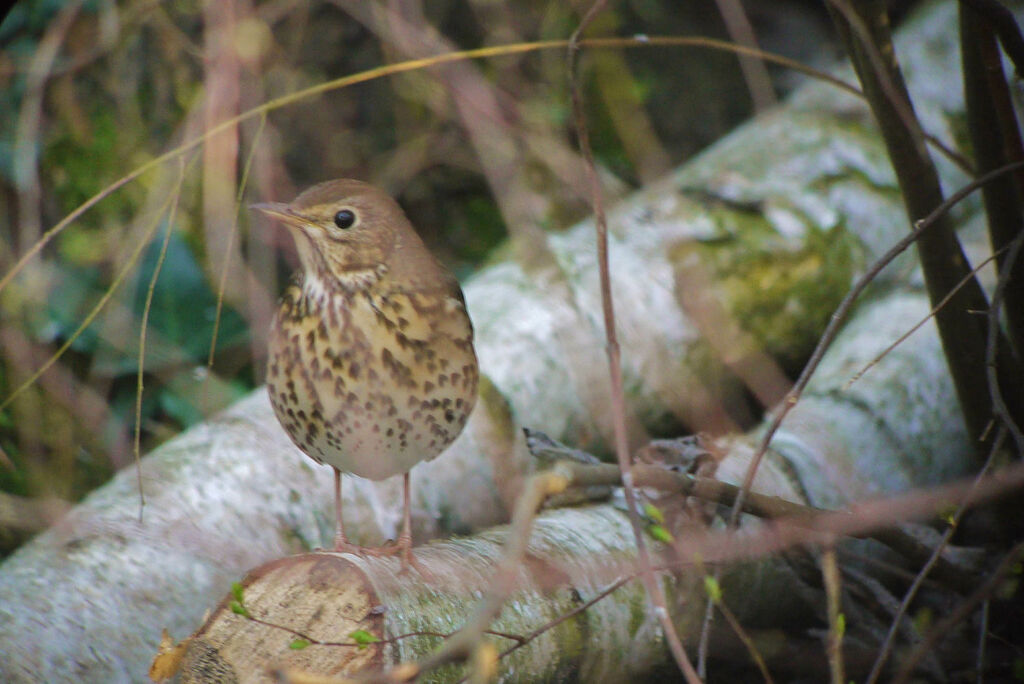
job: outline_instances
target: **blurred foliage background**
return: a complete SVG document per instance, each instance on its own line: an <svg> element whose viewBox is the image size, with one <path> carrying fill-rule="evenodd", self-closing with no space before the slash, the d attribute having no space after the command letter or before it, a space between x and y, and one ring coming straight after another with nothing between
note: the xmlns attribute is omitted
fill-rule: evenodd
<svg viewBox="0 0 1024 684"><path fill-rule="evenodd" d="M230 127L184 155L160 164L113 191L53 236L0 291L0 554L4 555L134 458L141 333L148 300L139 433L142 453L242 396L262 382L265 336L277 293L295 262L291 241L244 209L251 200L289 200L305 186L333 177L354 176L382 185L398 198L430 246L465 279L503 243L523 262L539 258L544 232L563 229L589 212L572 131L564 50L551 50L419 70L321 94ZM0 278L82 203L136 169L222 121L289 92L391 62L458 49L569 37L590 2L465 0L196 2L23 0L14 4L0 25ZM582 61L591 134L609 196L620 195L660 177L798 83L796 75L769 68L761 84L730 54L705 50L650 48L585 52ZM735 0L635 0L610 4L587 36L688 35L736 38L735 24L748 19L760 46L820 67L837 57L822 4L813 1L747 2L745 20ZM18 390L63 347L67 349L23 390Z"/></svg>

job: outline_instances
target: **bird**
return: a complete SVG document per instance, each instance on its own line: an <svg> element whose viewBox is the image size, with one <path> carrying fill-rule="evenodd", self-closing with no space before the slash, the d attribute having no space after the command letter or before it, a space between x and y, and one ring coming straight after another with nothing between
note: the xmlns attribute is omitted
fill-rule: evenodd
<svg viewBox="0 0 1024 684"><path fill-rule="evenodd" d="M293 443L310 458L334 468L335 551L368 554L402 553L403 564L411 562L410 470L418 463L436 458L461 433L476 402L479 372L472 325L461 288L455 276L430 253L399 204L385 191L356 179L335 179L312 186L289 203L269 202L250 206L284 225L295 240L300 266L281 297L269 332L266 382L274 413ZM374 549L352 545L345 532L342 507L342 474L378 480L403 475L403 527L396 544Z"/></svg>

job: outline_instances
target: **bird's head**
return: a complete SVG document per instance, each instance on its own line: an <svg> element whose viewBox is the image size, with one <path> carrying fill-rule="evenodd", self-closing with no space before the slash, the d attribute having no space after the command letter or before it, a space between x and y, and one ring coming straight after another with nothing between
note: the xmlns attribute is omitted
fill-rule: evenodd
<svg viewBox="0 0 1024 684"><path fill-rule="evenodd" d="M294 235L306 280L313 278L319 280L316 284L331 289L361 289L375 283L390 270L390 264L396 254L415 259L426 250L397 202L385 192L367 183L350 179L339 179L318 184L303 192L290 203L259 203L250 206L282 222Z"/></svg>

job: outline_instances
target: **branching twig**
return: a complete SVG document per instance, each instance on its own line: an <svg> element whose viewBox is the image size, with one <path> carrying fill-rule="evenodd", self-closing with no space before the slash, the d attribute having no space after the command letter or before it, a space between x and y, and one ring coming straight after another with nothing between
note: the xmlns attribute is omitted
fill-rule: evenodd
<svg viewBox="0 0 1024 684"><path fill-rule="evenodd" d="M1013 63L1018 74L1024 74L1024 38L1012 12L997 0L960 0L962 4L968 5L983 16L997 34L1004 51Z"/></svg>
<svg viewBox="0 0 1024 684"><path fill-rule="evenodd" d="M935 316L937 312L949 302L959 289L965 285L985 267L1009 248L1003 248L979 262L948 294L921 319L852 376L843 386L843 391L849 390L860 378L919 329Z"/></svg>
<svg viewBox="0 0 1024 684"><path fill-rule="evenodd" d="M936 168L925 147L920 125L915 116L896 58L885 3L879 0L863 0L853 5L846 0L829 0L829 11L852 56L852 60L892 163L908 218L915 223L943 202L943 193ZM991 416L988 387L981 369L985 356L985 326L971 311L984 311L990 306L987 297L976 279L972 279L935 318L941 342L970 438L974 443L978 466L983 461L986 447L982 442ZM917 248L930 300L935 304L945 296L966 273L968 260L950 221L941 218L935 227L918 241ZM1022 371L1003 338L998 345L999 370L1001 377L1010 378ZM1009 402L1015 412L1024 401L1024 394L1016 386Z"/></svg>
<svg viewBox="0 0 1024 684"><path fill-rule="evenodd" d="M999 322L1001 305L1009 282L1024 243L1024 231L1010 245L1009 251L999 270L999 275L988 314L987 336L985 361L986 365L986 375L994 414L1010 432L1016 444L1018 457L1024 458L1024 433L1005 403L997 370L997 346L1000 334Z"/></svg>
<svg viewBox="0 0 1024 684"><path fill-rule="evenodd" d="M760 465L776 432L789 412L795 406L807 385L860 295L883 269L912 244L941 217L966 197L993 179L1024 167L1024 162L1017 162L1002 167L984 175L960 189L932 210L926 217L915 223L913 230L899 241L871 266L851 288L835 311L799 377L779 405L762 437L746 471L739 493L733 505L729 522L730 526L735 526L744 510L744 503ZM699 663L703 664L706 657L706 647L710 627L711 613L707 611L700 640Z"/></svg>
<svg viewBox="0 0 1024 684"><path fill-rule="evenodd" d="M390 672L388 678L392 681L412 681L424 673L450 663L467 661L479 646L481 637L500 612L502 607L515 588L517 573L525 556L536 512L548 497L563 492L572 481L572 472L559 464L552 470L532 476L527 482L517 501L501 558L496 567L491 588L463 627L448 639L439 650L418 662L401 664Z"/></svg>
<svg viewBox="0 0 1024 684"><path fill-rule="evenodd" d="M898 609L893 617L891 625L866 682L872 684L878 680L892 649L899 626L922 584L932 568L938 561L959 525L961 519L971 505L971 498L978 485L986 475L1005 439L1006 430L1003 426L993 443L987 461L960 503L958 509L950 521L942 538L933 550L932 555L918 573L905 594Z"/></svg>
<svg viewBox="0 0 1024 684"><path fill-rule="evenodd" d="M788 413L795 405L860 295L883 269L912 244L942 216L949 212L956 204L994 178L1024 168L1024 162L1016 162L992 171L973 181L951 195L924 218L916 223L913 230L898 242L873 264L866 271L851 288L831 317L827 326L798 379L780 404L762 438L746 472L742 487L743 492L749 491L755 475L773 437ZM741 493L733 507L732 519L738 520L745 495Z"/></svg>
<svg viewBox="0 0 1024 684"><path fill-rule="evenodd" d="M647 549L632 482L632 463L628 444L619 346L617 338L609 265L607 227L602 194L591 149L584 111L577 58L580 36L593 19L604 7L606 0L595 0L570 39L567 54L574 121L594 209L602 305L610 379L612 415L618 464L622 473L623 489L633 531L645 589L661 627L670 650L680 670L691 684L700 681L682 645L668 611L662 587L656 580Z"/></svg>
<svg viewBox="0 0 1024 684"><path fill-rule="evenodd" d="M1004 558L989 578L970 596L945 618L939 621L931 628L922 641L906 659L894 680L894 684L903 684L908 681L917 665L935 646L943 637L948 635L955 625L970 616L977 606L993 596L998 586L1020 561L1024 550L1024 541L1015 545Z"/></svg>

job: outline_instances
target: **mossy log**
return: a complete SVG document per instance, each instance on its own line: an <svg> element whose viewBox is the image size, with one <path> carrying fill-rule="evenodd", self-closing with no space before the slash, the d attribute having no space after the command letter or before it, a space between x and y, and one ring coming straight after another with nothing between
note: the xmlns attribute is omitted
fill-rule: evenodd
<svg viewBox="0 0 1024 684"><path fill-rule="evenodd" d="M400 574L397 560L328 553L307 554L274 561L251 572L244 582L244 603L257 622L232 612L230 594L185 646L183 682L272 681L275 672L344 676L369 675L425 656L462 625L494 580L495 565L510 528L502 527L463 538L432 542L415 550L419 568ZM927 298L921 293L895 293L864 307L836 342L759 472L755 490L791 501L838 507L910 485L948 480L963 468L964 432L934 327L918 332L863 378L857 392L836 392L854 370L905 330L906 322L927 314ZM619 504L609 503L547 511L537 520L515 592L492 630L525 638L590 600L615 580L635 573L634 540L628 517ZM598 603L542 634L499 661L499 679L547 681L622 681L672 665L641 583L629 582ZM807 579L807 558L782 554L725 564L722 587L728 604L746 622L799 634L814 624L826 604L819 586ZM704 611L703 575L715 562L713 550L703 549L704 565L661 575L679 633L695 642ZM716 449L725 451L716 475L731 482L741 480L757 439L757 432L717 441ZM848 641L853 651L885 627L871 612L851 603L843 607L851 626ZM671 531L680 539L706 534L682 507ZM449 666L426 675L424 681L455 682L465 674L461 667ZM360 629L383 641L359 648L348 635ZM782 639L763 647L767 661L786 657ZM865 552L892 558L876 542L850 542ZM499 652L519 642L506 636L487 636ZM298 651L289 646L298 638L309 638L314 644ZM824 664L824 648L815 657Z"/></svg>
<svg viewBox="0 0 1024 684"><path fill-rule="evenodd" d="M743 424L742 380L752 358L778 358L787 369L805 356L854 277L909 229L887 160L865 107L853 96L809 84L785 105L745 125L658 185L647 188L610 211L611 261L634 446L648 435ZM262 563L315 548L330 539L331 478L288 444L261 389L223 414L165 444L144 459L142 477L147 503L140 521L135 471L122 471L55 526L28 543L0 566L0 679L5 681L138 680L147 669L164 627L177 637L189 633L235 578ZM483 529L503 520L528 465L519 428L528 425L581 448L603 453L609 434L607 378L591 222L549 239L557 271L500 261L471 278L464 289L475 326L486 389L465 433L444 455L413 470L416 539ZM952 146L963 111L958 82L955 2L932 5L907 25L898 46L917 110L929 131ZM910 419L926 406L862 420L921 428L902 451L878 451L864 468L881 469L935 446L940 468L863 480L863 492L895 490L955 473L968 455L954 409L937 433ZM394 535L399 509L398 482L370 483L350 478L345 504L354 538L371 545ZM792 416L820 428L801 447L832 440L829 395ZM781 478L791 490L797 476L846 486L849 465L833 466L830 461ZM874 292L916 281L912 254L882 273ZM699 314L720 310L741 334L724 336L742 343L721 346ZM978 202L968 200L955 211L961 225L978 216ZM951 163L941 161L945 181L954 188L966 179ZM926 382L942 383L942 360L933 356ZM953 405L945 393L921 391L919 398ZM832 504L835 493L814 488L816 503Z"/></svg>

